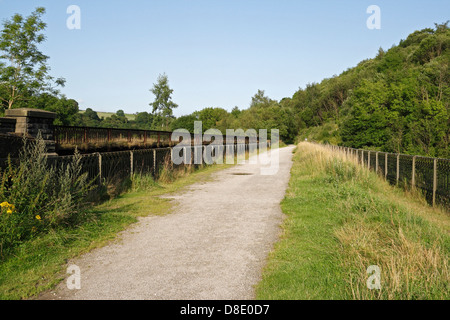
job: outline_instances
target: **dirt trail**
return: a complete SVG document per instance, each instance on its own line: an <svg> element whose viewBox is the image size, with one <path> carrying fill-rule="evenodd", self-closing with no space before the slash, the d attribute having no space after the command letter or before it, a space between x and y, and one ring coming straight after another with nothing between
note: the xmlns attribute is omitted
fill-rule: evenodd
<svg viewBox="0 0 450 320"><path fill-rule="evenodd" d="M254 286L260 280L261 272L268 254L279 235L283 215L279 205L284 196L289 179L293 146L279 149L279 171L274 175L260 175L260 164L241 164L215 173L212 181L192 185L181 193L171 196L178 202L174 213L164 216L145 217L119 235L119 240L82 256L68 263L79 266L81 273L81 289L68 290L66 281L62 281L55 290L41 295L41 299L223 299L254 299Z"/></svg>

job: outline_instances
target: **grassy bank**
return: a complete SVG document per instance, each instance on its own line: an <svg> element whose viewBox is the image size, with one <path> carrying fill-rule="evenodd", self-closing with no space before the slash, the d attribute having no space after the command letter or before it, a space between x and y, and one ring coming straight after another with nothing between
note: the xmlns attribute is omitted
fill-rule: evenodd
<svg viewBox="0 0 450 320"><path fill-rule="evenodd" d="M282 203L282 209L286 216L283 226L284 233L270 256L261 281L257 287L257 298L262 299L450 299L449 289L450 216L442 210L430 208L421 198L389 185L375 174L359 167L352 159L334 154L322 147L308 143L300 143L295 153L289 187ZM379 266L381 290L367 288L367 281L372 274L367 274L367 268L373 265Z"/></svg>
<svg viewBox="0 0 450 320"><path fill-rule="evenodd" d="M319 126L304 128L299 131L298 138L299 142L307 140L310 141L315 141L320 143L329 144L333 144L338 145L341 141L339 134L339 128L337 124L331 121Z"/></svg>
<svg viewBox="0 0 450 320"><path fill-rule="evenodd" d="M206 166L196 171L182 171L176 172L165 170L161 171L160 179L156 182L149 176L141 176L137 175L132 179L130 189L126 192L105 203L92 207L83 213L86 217L85 222L72 228L58 228L23 243L6 259L0 262L0 299L23 299L31 297L53 287L64 278L66 264L68 260L93 249L104 245L115 238L116 234L138 220L140 216L167 214L172 211L173 204L170 200L159 197L164 194L175 192L195 182L208 180L213 172L223 169L228 165L218 165L214 166Z"/></svg>

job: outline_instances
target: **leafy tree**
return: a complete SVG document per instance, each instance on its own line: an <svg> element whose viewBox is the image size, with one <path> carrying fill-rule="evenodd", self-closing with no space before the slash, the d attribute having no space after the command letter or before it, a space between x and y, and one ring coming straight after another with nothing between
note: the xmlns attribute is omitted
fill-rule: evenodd
<svg viewBox="0 0 450 320"><path fill-rule="evenodd" d="M101 121L100 117L99 117L97 112L90 108L87 108L84 113L85 116L93 121L97 121L97 122Z"/></svg>
<svg viewBox="0 0 450 320"><path fill-rule="evenodd" d="M241 111L238 106L236 106L232 109L231 114L232 116L237 119L237 117L238 119L241 113Z"/></svg>
<svg viewBox="0 0 450 320"><path fill-rule="evenodd" d="M194 122L199 120L197 114L192 114L188 115L185 115L181 116L174 120L171 124L171 130L173 131L177 129L185 129L192 133L194 133Z"/></svg>
<svg viewBox="0 0 450 320"><path fill-rule="evenodd" d="M120 109L116 111L116 116L120 118L126 118L125 113L123 110Z"/></svg>
<svg viewBox="0 0 450 320"><path fill-rule="evenodd" d="M101 125L110 128L128 128L131 126L128 124L128 120L122 110L117 110L116 114L112 114L111 116L104 119L103 119Z"/></svg>
<svg viewBox="0 0 450 320"><path fill-rule="evenodd" d="M26 18L19 14L15 14L11 19L4 22L2 30L0 34L0 50L2 54L0 56L0 85L4 92L0 97L10 110L17 101L28 99L31 96L44 91L56 93L55 86L64 85L65 80L61 78L55 79L48 74L50 69L47 64L48 56L45 55L37 48L46 38L42 32L47 25L40 19L45 12L45 8L39 7L28 17Z"/></svg>
<svg viewBox="0 0 450 320"><path fill-rule="evenodd" d="M268 106L275 101L271 99L267 96L265 96L265 91L263 90L258 90L256 94L252 97L250 107L261 106L259 107L264 107Z"/></svg>
<svg viewBox="0 0 450 320"><path fill-rule="evenodd" d="M149 104L153 107L152 112L156 117L156 125L161 125L164 129L168 129L170 122L173 118L173 109L178 107L178 105L172 101L171 96L173 92L173 89L170 89L168 82L168 76L164 73L163 75L159 74L157 81L150 90L155 96L155 100Z"/></svg>
<svg viewBox="0 0 450 320"><path fill-rule="evenodd" d="M136 124L139 128L146 129L150 129L152 126L153 119L153 115L147 112L140 112L136 114L135 120Z"/></svg>
<svg viewBox="0 0 450 320"><path fill-rule="evenodd" d="M228 113L225 109L219 108L205 108L203 109L197 113L199 122L200 121L202 121L202 126L203 132L209 129L216 129L221 130L225 135L225 129L227 128L219 128L219 122L227 117Z"/></svg>

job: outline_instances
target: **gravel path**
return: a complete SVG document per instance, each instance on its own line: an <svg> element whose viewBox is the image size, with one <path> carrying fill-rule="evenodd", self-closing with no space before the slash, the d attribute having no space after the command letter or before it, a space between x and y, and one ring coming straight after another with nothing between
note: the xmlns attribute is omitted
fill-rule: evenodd
<svg viewBox="0 0 450 320"><path fill-rule="evenodd" d="M260 164L241 164L215 173L212 181L192 185L182 192L172 196L178 203L173 213L165 216L151 216L142 218L135 224L119 235L119 239L104 247L96 249L70 262L78 266L81 272L81 289L68 290L66 281L62 281L55 290L41 295L40 299L220 299L226 300L255 298L253 286L258 282L268 254L279 235L283 216L279 204L283 197L289 181L293 146L279 149L280 166L276 175L260 175Z"/></svg>

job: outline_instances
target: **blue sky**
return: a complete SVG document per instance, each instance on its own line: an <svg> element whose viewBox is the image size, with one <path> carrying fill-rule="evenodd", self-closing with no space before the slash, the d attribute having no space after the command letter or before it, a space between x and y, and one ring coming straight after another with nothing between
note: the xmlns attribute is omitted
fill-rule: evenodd
<svg viewBox="0 0 450 320"><path fill-rule="evenodd" d="M290 0L158 0L109 1L65 0L0 0L0 20L9 19L15 12L27 16L39 5L47 9L45 16L47 41L40 47L49 57L52 76L67 78L66 87L61 90L65 95L78 101L81 109L90 107L98 111L114 111L121 109L128 113L151 110L149 104L154 98L149 90L160 73L167 73L173 93L173 101L180 106L173 112L178 117L206 107L220 107L230 110L235 106L248 108L252 96L260 89L273 99L290 98L298 88L340 73L364 59L374 57L380 47L388 49L412 32L449 20L450 0L419 1L409 0L382 1L378 0L320 0L312 1ZM68 5L78 5L81 11L81 30L69 30L65 24L70 15L66 13ZM381 11L381 29L368 30L366 22L370 15L365 11L369 5L378 5Z"/></svg>

